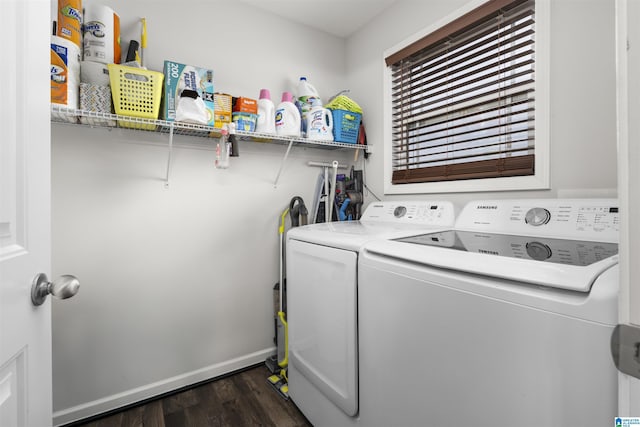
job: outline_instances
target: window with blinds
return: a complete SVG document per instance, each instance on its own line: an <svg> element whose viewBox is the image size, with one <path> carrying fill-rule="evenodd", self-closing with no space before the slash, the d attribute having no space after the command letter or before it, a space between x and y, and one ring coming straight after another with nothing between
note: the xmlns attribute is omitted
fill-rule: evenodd
<svg viewBox="0 0 640 427"><path fill-rule="evenodd" d="M491 0L385 59L391 70L392 120L392 184L399 184L534 175L535 146L534 75L535 67L534 0Z"/></svg>

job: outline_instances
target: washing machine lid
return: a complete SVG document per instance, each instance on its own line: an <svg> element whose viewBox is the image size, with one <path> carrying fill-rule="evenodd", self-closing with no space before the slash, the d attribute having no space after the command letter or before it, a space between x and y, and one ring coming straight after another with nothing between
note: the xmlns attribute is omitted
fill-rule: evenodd
<svg viewBox="0 0 640 427"><path fill-rule="evenodd" d="M581 292L588 292L595 281L605 270L618 263L618 244L533 238L522 236L491 235L486 233L457 234L461 232L444 231L446 232L415 236L405 239L369 242L365 248L368 252L395 260L421 264L446 269L453 272L467 273L510 280L516 282L544 286Z"/></svg>
<svg viewBox="0 0 640 427"><path fill-rule="evenodd" d="M343 222L335 222L312 224L306 226L293 228L287 231L287 240L297 240L346 250L357 251L367 242L376 239L391 239L401 237L414 235L418 233L439 229L445 229L448 227L432 228L415 226L404 224L382 223L368 223L360 221L345 221Z"/></svg>
<svg viewBox="0 0 640 427"><path fill-rule="evenodd" d="M448 201L425 201L391 202L374 202L368 205L360 221L346 221L312 224L305 226L293 228L287 231L287 240L292 239L349 250L357 251L368 241L379 238L388 239L413 235L432 230L443 230L454 226L455 220L455 213L453 204Z"/></svg>
<svg viewBox="0 0 640 427"><path fill-rule="evenodd" d="M368 252L394 259L407 261L454 271L511 280L517 282L582 292L589 292L594 281L606 270L618 262L618 244L610 243L499 234L454 230L441 231L391 240L370 242L365 248Z"/></svg>
<svg viewBox="0 0 640 427"><path fill-rule="evenodd" d="M509 199L503 200L478 200L467 203L458 216L455 226L448 231L435 234L424 233L407 239L373 243L367 247L370 251L396 258L431 265L456 271L513 280L519 282L583 292L588 292L599 275L618 262L618 251L619 215L617 199Z"/></svg>

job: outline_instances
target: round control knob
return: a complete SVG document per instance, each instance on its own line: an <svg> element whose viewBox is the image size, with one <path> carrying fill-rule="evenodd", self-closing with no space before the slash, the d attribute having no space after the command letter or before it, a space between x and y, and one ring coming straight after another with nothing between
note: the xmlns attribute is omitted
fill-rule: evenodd
<svg viewBox="0 0 640 427"><path fill-rule="evenodd" d="M407 210L406 207L402 206L399 206L394 209L394 213L393 213L396 218L400 218L404 216L405 215Z"/></svg>
<svg viewBox="0 0 640 427"><path fill-rule="evenodd" d="M543 225L549 222L551 216L550 212L546 209L542 208L532 208L526 213L525 220L526 223L533 226L538 226Z"/></svg>
<svg viewBox="0 0 640 427"><path fill-rule="evenodd" d="M534 260L543 261L551 257L552 253L551 249L545 244L538 242L528 242L526 245L526 250L528 255Z"/></svg>

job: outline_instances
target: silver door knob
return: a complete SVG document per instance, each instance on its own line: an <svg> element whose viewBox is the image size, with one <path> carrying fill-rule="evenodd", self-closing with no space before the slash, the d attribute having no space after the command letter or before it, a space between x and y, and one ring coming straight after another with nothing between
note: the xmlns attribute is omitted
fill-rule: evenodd
<svg viewBox="0 0 640 427"><path fill-rule="evenodd" d="M46 297L50 294L60 299L66 299L72 297L78 292L80 284L77 278L72 275L63 275L51 282L49 282L46 274L40 273L34 277L31 290L31 298L33 305L38 306L44 303Z"/></svg>

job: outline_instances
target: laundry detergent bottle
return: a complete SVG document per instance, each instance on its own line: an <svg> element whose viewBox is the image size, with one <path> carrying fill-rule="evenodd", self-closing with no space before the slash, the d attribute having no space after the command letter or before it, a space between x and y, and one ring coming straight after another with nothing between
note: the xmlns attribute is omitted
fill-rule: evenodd
<svg viewBox="0 0 640 427"><path fill-rule="evenodd" d="M277 136L289 136L300 137L301 118L299 110L293 102L293 95L289 92L283 92L281 101L276 110L275 117L275 125Z"/></svg>
<svg viewBox="0 0 640 427"><path fill-rule="evenodd" d="M269 89L261 89L259 99L257 103L258 115L255 131L261 133L274 134L276 133L275 122L275 106L271 99Z"/></svg>
<svg viewBox="0 0 640 427"><path fill-rule="evenodd" d="M326 141L334 141L333 132L333 121L332 112L328 109L323 107L320 98L313 99L312 107L307 114L306 119L306 136L310 139Z"/></svg>
<svg viewBox="0 0 640 427"><path fill-rule="evenodd" d="M299 108L301 113L302 125L302 131L306 133L306 122L307 114L311 109L315 99L321 100L319 94L315 87L310 83L308 81L306 77L300 77L297 88L296 95L296 102Z"/></svg>

